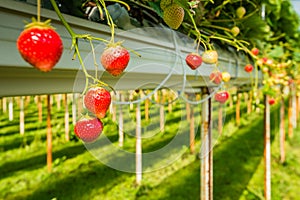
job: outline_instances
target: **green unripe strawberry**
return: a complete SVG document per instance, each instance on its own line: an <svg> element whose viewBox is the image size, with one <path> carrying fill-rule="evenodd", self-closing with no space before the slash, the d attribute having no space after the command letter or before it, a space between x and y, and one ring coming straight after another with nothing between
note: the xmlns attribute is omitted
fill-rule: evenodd
<svg viewBox="0 0 300 200"><path fill-rule="evenodd" d="M168 26L173 29L177 30L183 21L184 15L184 9L178 5L176 4L171 4L171 5L166 7L163 14L163 19Z"/></svg>
<svg viewBox="0 0 300 200"><path fill-rule="evenodd" d="M236 37L240 32L240 31L239 27L235 26L231 29L231 33L234 34L232 35Z"/></svg>
<svg viewBox="0 0 300 200"><path fill-rule="evenodd" d="M242 6L241 5L238 9L237 7L236 14L239 19L243 18L246 13L246 9Z"/></svg>

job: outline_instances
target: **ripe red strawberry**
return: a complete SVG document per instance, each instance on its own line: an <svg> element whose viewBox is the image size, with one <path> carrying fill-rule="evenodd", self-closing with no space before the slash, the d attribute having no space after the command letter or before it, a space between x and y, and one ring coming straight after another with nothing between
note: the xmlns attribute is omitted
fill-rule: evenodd
<svg viewBox="0 0 300 200"><path fill-rule="evenodd" d="M201 56L197 53L189 53L186 57L186 59L185 59L188 66L193 70L197 69L200 65L201 67L202 61L202 60Z"/></svg>
<svg viewBox="0 0 300 200"><path fill-rule="evenodd" d="M268 102L271 106L272 105L275 103L275 99L273 98L269 98Z"/></svg>
<svg viewBox="0 0 300 200"><path fill-rule="evenodd" d="M124 71L128 64L130 59L130 55L128 51L118 43L113 43L115 44L109 44L102 54L100 60L101 58L101 63L106 70L108 72L114 76L118 76L119 75Z"/></svg>
<svg viewBox="0 0 300 200"><path fill-rule="evenodd" d="M211 64L217 63L218 59L218 55L217 51L213 50L209 50L205 51L202 55L202 60L204 63Z"/></svg>
<svg viewBox="0 0 300 200"><path fill-rule="evenodd" d="M221 103L225 103L228 99L229 97L229 93L226 91L219 91L221 92L217 92L215 95L215 100Z"/></svg>
<svg viewBox="0 0 300 200"><path fill-rule="evenodd" d="M210 74L209 79L216 84L220 84L222 81L222 73L219 71L214 71Z"/></svg>
<svg viewBox="0 0 300 200"><path fill-rule="evenodd" d="M252 54L256 56L259 54L259 49L255 47L251 49Z"/></svg>
<svg viewBox="0 0 300 200"><path fill-rule="evenodd" d="M103 125L101 121L97 118L86 117L81 119L75 124L74 130L75 134L75 135L83 141L86 142L92 142L96 140L100 135L101 134L103 129Z"/></svg>
<svg viewBox="0 0 300 200"><path fill-rule="evenodd" d="M253 68L254 67L250 64L247 64L244 68L245 71L249 73L252 72Z"/></svg>
<svg viewBox="0 0 300 200"><path fill-rule="evenodd" d="M63 52L63 44L61 39L57 32L49 25L50 21L42 22L38 22L34 21L31 23L26 25L24 30L22 31L17 40L17 47L19 52L25 61L41 71L46 72L51 71L52 69L60 59Z"/></svg>
<svg viewBox="0 0 300 200"><path fill-rule="evenodd" d="M84 97L84 104L87 109L98 117L99 119L104 118L109 107L111 102L111 96L109 92L105 89L101 87L93 87L88 90Z"/></svg>

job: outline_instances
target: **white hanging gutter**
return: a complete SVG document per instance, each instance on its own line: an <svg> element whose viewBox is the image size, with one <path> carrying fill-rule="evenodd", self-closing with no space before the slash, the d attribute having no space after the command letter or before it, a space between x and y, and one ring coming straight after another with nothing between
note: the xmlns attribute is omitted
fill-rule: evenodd
<svg viewBox="0 0 300 200"><path fill-rule="evenodd" d="M215 69L213 66L204 64L196 71L190 70L184 60L186 54L194 51L194 45L193 40L184 35L163 27L156 28L151 27L142 29L133 29L128 31L116 30L116 40L124 40L124 46L134 50L141 55L141 59L132 52L130 62L123 75L119 77L113 77L104 71L100 63L98 74L100 74L100 79L110 84L117 90L123 90L147 88L154 88L161 84L164 87L170 87L181 90L184 85L186 89L194 87L213 86L208 79L209 74ZM71 39L65 28L58 19L54 11L45 9L41 9L42 21L48 18L52 19L52 24L60 35L63 41L64 47L64 51L60 61L51 72L47 73L40 72L32 67L22 59L16 48L16 41L24 26L24 20L30 21L33 16L36 16L36 7L22 2L7 0L1 0L0 11L0 84L0 97L6 96L29 95L59 93L82 92L84 85L84 77L80 70L80 66L78 60L72 60L73 53L70 49L71 45ZM243 70L244 63L243 59L236 54L226 51L218 50L219 56L219 69L230 73L233 79L231 83L237 85L244 85L250 83L250 75ZM77 34L84 34L88 33L96 37L100 37L106 39L110 37L110 32L108 26L68 15L64 15L65 18ZM85 60L85 65L89 70L93 70L94 66L89 42L80 40L79 45L80 51L82 56ZM99 59L104 46L98 42L93 42L96 49L96 60L99 64Z"/></svg>

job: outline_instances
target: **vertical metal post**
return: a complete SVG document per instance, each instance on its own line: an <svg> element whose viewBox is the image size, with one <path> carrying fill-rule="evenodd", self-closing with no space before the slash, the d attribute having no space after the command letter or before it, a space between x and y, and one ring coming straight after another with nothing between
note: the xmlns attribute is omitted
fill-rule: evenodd
<svg viewBox="0 0 300 200"><path fill-rule="evenodd" d="M280 147L280 160L282 164L285 160L285 112L284 99L282 96L280 104L280 124L279 133L280 141L279 143Z"/></svg>
<svg viewBox="0 0 300 200"><path fill-rule="evenodd" d="M190 153L193 154L194 154L195 150L195 131L194 122L195 124L194 120L195 122L194 117L194 109L192 104L190 107Z"/></svg>
<svg viewBox="0 0 300 200"><path fill-rule="evenodd" d="M20 121L19 119L20 125L20 134L23 135L24 135L25 131L25 121L24 106L24 98L22 95L20 98Z"/></svg>
<svg viewBox="0 0 300 200"><path fill-rule="evenodd" d="M64 94L64 100L65 114L64 118L65 124L65 140L68 141L70 140L69 133L69 114L68 99L68 94Z"/></svg>
<svg viewBox="0 0 300 200"><path fill-rule="evenodd" d="M122 147L123 145L124 139L123 124L123 113L122 104L120 104L119 107L119 117L118 121L119 131L119 139L118 137L119 146ZM118 96L119 100L122 101L124 100L123 96L119 91Z"/></svg>
<svg viewBox="0 0 300 200"><path fill-rule="evenodd" d="M47 166L48 172L51 172L52 168L52 135L51 118L51 104L50 95L47 95Z"/></svg>
<svg viewBox="0 0 300 200"><path fill-rule="evenodd" d="M136 110L136 184L139 185L141 184L142 178L142 149L141 132L141 118L140 103L137 103Z"/></svg>
<svg viewBox="0 0 300 200"><path fill-rule="evenodd" d="M13 119L13 97L10 97L8 98L9 102L8 106L9 112L9 121L12 121Z"/></svg>
<svg viewBox="0 0 300 200"><path fill-rule="evenodd" d="M201 200L212 200L213 198L213 169L212 171L213 165L213 161L212 157L213 153L212 148L212 132L211 127L212 129L211 110L211 99L208 99L208 100L202 103L202 114L201 135L201 141L202 143L200 155L201 155L201 191ZM206 98L208 92L207 88L203 88L203 94L204 94L203 98Z"/></svg>
<svg viewBox="0 0 300 200"><path fill-rule="evenodd" d="M264 157L265 169L265 173L264 182L265 180L264 192L265 200L270 200L271 198L271 154L270 129L270 106L268 100L269 96L265 95L265 99L264 105L265 103L264 118L264 142Z"/></svg>

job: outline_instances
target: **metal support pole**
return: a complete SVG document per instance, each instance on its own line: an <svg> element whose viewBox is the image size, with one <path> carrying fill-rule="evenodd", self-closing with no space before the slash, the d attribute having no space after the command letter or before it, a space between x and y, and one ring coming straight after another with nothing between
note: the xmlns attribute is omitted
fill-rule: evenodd
<svg viewBox="0 0 300 200"><path fill-rule="evenodd" d="M195 116L194 118L194 109L192 104L190 107L190 153L193 154L194 154L195 150L195 131L194 122L195 124L194 120Z"/></svg>
<svg viewBox="0 0 300 200"><path fill-rule="evenodd" d="M280 126L279 131L280 143L279 141L280 145L280 160L282 164L285 160L285 110L284 99L282 96L280 104Z"/></svg>
<svg viewBox="0 0 300 200"><path fill-rule="evenodd" d="M139 185L141 184L142 178L142 149L141 132L141 118L140 103L137 103L136 110L136 184Z"/></svg>
<svg viewBox="0 0 300 200"><path fill-rule="evenodd" d="M268 97L269 96L265 95L265 102L264 119L265 123L264 132L265 132L264 137L265 137L264 144L264 155L265 171L265 175L264 182L265 180L264 192L265 200L270 200L271 198L271 154L270 129L270 106L268 102Z"/></svg>
<svg viewBox="0 0 300 200"><path fill-rule="evenodd" d="M22 95L20 98L20 121L19 119L20 125L20 134L23 135L24 135L25 131L25 122L24 107L24 98Z"/></svg>
<svg viewBox="0 0 300 200"><path fill-rule="evenodd" d="M123 113L122 104L120 104L119 107L119 116L118 120L119 132L119 139L118 137L119 146L122 147L123 145L124 139L123 124ZM118 92L118 97L120 101L124 101L123 94L122 96L121 92Z"/></svg>
<svg viewBox="0 0 300 200"><path fill-rule="evenodd" d="M65 140L68 141L70 140L69 131L70 127L69 129L69 113L68 98L68 94L64 94L64 100L65 114L64 118L65 122Z"/></svg>
<svg viewBox="0 0 300 200"><path fill-rule="evenodd" d="M211 110L211 99L208 99L208 100L202 103L202 114L201 135L201 141L202 143L200 155L201 155L201 191L201 200L212 200L213 198L213 164L212 137L212 132L211 127L212 129ZM208 92L207 88L203 88L203 98L206 98Z"/></svg>
<svg viewBox="0 0 300 200"><path fill-rule="evenodd" d="M51 118L51 104L50 95L47 95L47 166L48 172L51 172L52 168L52 135Z"/></svg>

